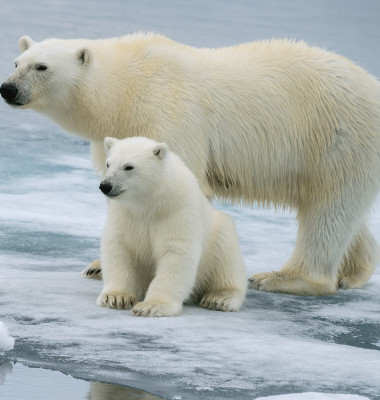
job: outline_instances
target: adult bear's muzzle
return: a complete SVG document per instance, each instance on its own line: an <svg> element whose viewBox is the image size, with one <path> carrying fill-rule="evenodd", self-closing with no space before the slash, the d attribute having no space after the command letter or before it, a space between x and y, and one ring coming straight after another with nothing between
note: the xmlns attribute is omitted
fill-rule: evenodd
<svg viewBox="0 0 380 400"><path fill-rule="evenodd" d="M19 91L17 87L14 83L3 83L0 88L0 93L3 98L8 102L14 104L18 104L15 102Z"/></svg>

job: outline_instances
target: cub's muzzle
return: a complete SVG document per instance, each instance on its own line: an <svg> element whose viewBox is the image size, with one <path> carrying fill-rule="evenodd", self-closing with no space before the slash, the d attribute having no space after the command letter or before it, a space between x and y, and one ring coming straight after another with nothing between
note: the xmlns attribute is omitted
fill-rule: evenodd
<svg viewBox="0 0 380 400"><path fill-rule="evenodd" d="M108 195L112 191L113 187L111 183L107 181L102 181L100 184L99 189L104 193L102 194Z"/></svg>

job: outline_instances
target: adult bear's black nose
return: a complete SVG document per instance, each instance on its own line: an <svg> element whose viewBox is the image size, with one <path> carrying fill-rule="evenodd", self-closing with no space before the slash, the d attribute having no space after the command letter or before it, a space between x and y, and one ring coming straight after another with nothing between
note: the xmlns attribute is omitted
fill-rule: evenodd
<svg viewBox="0 0 380 400"><path fill-rule="evenodd" d="M3 83L0 88L0 91L1 95L5 100L10 101L15 100L16 96L17 98L18 90L15 84L13 83Z"/></svg>
<svg viewBox="0 0 380 400"><path fill-rule="evenodd" d="M99 189L106 195L110 193L113 187L111 183L107 181L102 181L100 184Z"/></svg>

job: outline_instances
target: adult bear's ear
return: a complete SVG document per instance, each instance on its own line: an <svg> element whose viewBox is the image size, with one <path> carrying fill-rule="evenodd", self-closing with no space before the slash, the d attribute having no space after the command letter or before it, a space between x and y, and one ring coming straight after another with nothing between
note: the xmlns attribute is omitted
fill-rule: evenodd
<svg viewBox="0 0 380 400"><path fill-rule="evenodd" d="M35 42L28 36L23 36L19 38L18 43L19 51L22 53L29 49Z"/></svg>
<svg viewBox="0 0 380 400"><path fill-rule="evenodd" d="M153 153L157 158L162 159L164 158L168 150L168 148L166 144L164 143L159 143L158 145L154 147L153 152Z"/></svg>
<svg viewBox="0 0 380 400"><path fill-rule="evenodd" d="M90 50L86 48L83 48L78 51L77 52L77 57L79 61L83 66L87 66L89 64L91 56L90 51Z"/></svg>
<svg viewBox="0 0 380 400"><path fill-rule="evenodd" d="M118 142L118 139L109 137L106 137L104 140L104 149L106 153L107 154L108 154L113 145L117 142Z"/></svg>

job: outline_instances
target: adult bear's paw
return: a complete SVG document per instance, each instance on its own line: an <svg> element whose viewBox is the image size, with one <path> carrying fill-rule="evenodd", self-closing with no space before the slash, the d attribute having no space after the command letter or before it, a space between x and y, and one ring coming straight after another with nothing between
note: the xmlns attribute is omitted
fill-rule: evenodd
<svg viewBox="0 0 380 400"><path fill-rule="evenodd" d="M291 271L282 270L281 272L275 272L277 271L256 274L249 278L249 287L257 290L300 295L328 295L336 293L336 286L334 282L331 282L326 279L321 279L320 281L312 280L307 277L299 275Z"/></svg>

